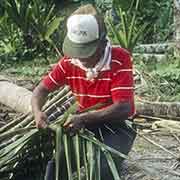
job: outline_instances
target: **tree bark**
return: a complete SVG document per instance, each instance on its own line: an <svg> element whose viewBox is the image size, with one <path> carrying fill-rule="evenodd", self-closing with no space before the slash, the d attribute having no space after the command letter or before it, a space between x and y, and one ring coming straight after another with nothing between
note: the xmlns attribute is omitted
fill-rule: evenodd
<svg viewBox="0 0 180 180"><path fill-rule="evenodd" d="M173 48L174 44L172 43L161 43L157 44L141 44L135 47L133 51L133 52L138 53L153 54L162 54L173 53Z"/></svg>
<svg viewBox="0 0 180 180"><path fill-rule="evenodd" d="M143 53L144 54L140 53L133 53L133 57L137 58L142 59L147 62L150 61L152 61L152 59L156 61L157 62L161 62L166 61L168 57L167 56L166 54L151 54L145 53L147 54Z"/></svg>
<svg viewBox="0 0 180 180"><path fill-rule="evenodd" d="M179 133L180 131L180 122L178 121L166 120L162 120L160 121L155 121L152 125L152 129L164 128L168 130L173 133L173 132L176 133L174 132Z"/></svg>
<svg viewBox="0 0 180 180"><path fill-rule="evenodd" d="M142 115L158 117L172 119L179 119L180 121L180 102L155 102L143 101L144 100L136 102L136 105L137 115Z"/></svg>
<svg viewBox="0 0 180 180"><path fill-rule="evenodd" d="M175 32L174 34L175 38L174 36L175 42L175 56L178 56L179 58L180 54L180 0L174 0L174 16Z"/></svg>
<svg viewBox="0 0 180 180"><path fill-rule="evenodd" d="M0 76L0 103L4 104L4 105L8 106L14 110L18 112L26 113L30 113L31 112L31 108L30 103L32 95L32 92L22 87L16 85L10 82L7 78Z"/></svg>

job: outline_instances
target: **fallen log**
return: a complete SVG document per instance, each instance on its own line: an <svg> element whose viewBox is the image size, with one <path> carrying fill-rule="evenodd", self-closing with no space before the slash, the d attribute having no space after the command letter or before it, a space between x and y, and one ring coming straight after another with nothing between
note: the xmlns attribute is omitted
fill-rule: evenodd
<svg viewBox="0 0 180 180"><path fill-rule="evenodd" d="M32 92L22 87L20 87L8 81L6 78L0 77L0 103L10 107L11 108L16 111L19 112L26 114L31 112L31 102ZM136 107L137 115L143 115L159 117L165 118L178 119L180 120L180 102L152 102L141 100L138 99L135 104L136 104Z"/></svg>
<svg viewBox="0 0 180 180"><path fill-rule="evenodd" d="M133 52L138 53L145 53L156 54L160 54L173 53L174 48L174 44L172 43L161 43L159 44L141 44L135 47L133 51Z"/></svg>
<svg viewBox="0 0 180 180"><path fill-rule="evenodd" d="M166 54L155 54L141 53L133 53L133 57L135 58L139 58L145 60L143 61L147 62L153 59L157 62L159 62L166 61L168 57Z"/></svg>
<svg viewBox="0 0 180 180"><path fill-rule="evenodd" d="M180 102L153 102L141 100L141 101L136 102L136 105L137 115L142 115L158 117L172 119L180 120Z"/></svg>
<svg viewBox="0 0 180 180"><path fill-rule="evenodd" d="M32 92L22 87L18 86L17 85L12 83L6 78L2 76L0 76L0 103L1 103L12 108L14 110L18 112L21 112L26 114L31 112L31 108L30 103L32 95Z"/></svg>
<svg viewBox="0 0 180 180"><path fill-rule="evenodd" d="M179 121L167 120L163 120L161 121L157 121L152 124L152 128L155 129L162 128L166 128L168 130L172 132L178 132L179 134L180 130L180 122Z"/></svg>
<svg viewBox="0 0 180 180"><path fill-rule="evenodd" d="M180 57L180 17L179 19L180 11L180 1L178 0L174 0L174 17L175 31L174 35L175 47L175 53L174 55L178 57Z"/></svg>

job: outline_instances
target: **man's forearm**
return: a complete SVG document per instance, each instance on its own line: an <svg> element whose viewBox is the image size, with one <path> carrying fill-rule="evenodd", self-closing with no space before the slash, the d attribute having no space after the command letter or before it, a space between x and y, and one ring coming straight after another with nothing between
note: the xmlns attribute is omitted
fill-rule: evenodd
<svg viewBox="0 0 180 180"><path fill-rule="evenodd" d="M130 104L131 103L116 103L106 108L106 109L95 111L84 113L81 114L83 120L86 126L90 125L97 124L107 122L118 122L118 121L127 119L131 109Z"/></svg>
<svg viewBox="0 0 180 180"><path fill-rule="evenodd" d="M32 99L31 103L32 105L32 109L34 113L39 112L37 111L41 111L42 108L46 101L46 97L42 97L41 95L41 97L37 96L33 96Z"/></svg>
<svg viewBox="0 0 180 180"><path fill-rule="evenodd" d="M48 93L48 91L44 90L46 89L43 89L41 85L39 86L37 86L35 90L33 92L32 101L31 99L32 109L34 113L36 113L40 111L41 111L41 110L47 99Z"/></svg>

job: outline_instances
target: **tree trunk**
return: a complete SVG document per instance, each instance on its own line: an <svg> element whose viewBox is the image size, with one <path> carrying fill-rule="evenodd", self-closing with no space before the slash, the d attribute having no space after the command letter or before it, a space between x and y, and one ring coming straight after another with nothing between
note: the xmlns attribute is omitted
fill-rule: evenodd
<svg viewBox="0 0 180 180"><path fill-rule="evenodd" d="M32 95L32 92L22 87L16 85L8 81L7 78L0 76L0 103L4 104L4 105L8 106L14 110L18 112L26 113L30 113L31 112L31 108L30 103Z"/></svg>
<svg viewBox="0 0 180 180"><path fill-rule="evenodd" d="M180 54L180 0L174 0L174 17L175 31L174 35L175 43L176 44L175 47L175 56L178 56L179 58Z"/></svg>
<svg viewBox="0 0 180 180"><path fill-rule="evenodd" d="M158 117L173 119L179 119L180 121L180 102L155 102L143 101L139 101L137 102L136 103L136 107L137 113L138 115L142 115Z"/></svg>
<svg viewBox="0 0 180 180"><path fill-rule="evenodd" d="M142 53L144 54L140 53L133 53L133 57L137 58L142 59L146 62L152 61L152 59L156 61L157 62L164 62L162 61L166 62L167 58L168 58L166 54L148 54Z"/></svg>
<svg viewBox="0 0 180 180"><path fill-rule="evenodd" d="M173 52L173 48L174 44L172 43L160 43L158 44L141 44L135 47L133 51L133 52L137 53L154 54L164 54L171 53Z"/></svg>

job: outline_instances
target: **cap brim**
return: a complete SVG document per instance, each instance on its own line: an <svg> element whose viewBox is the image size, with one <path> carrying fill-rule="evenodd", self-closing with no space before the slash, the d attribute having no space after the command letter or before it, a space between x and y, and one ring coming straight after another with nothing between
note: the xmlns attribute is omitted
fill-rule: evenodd
<svg viewBox="0 0 180 180"><path fill-rule="evenodd" d="M95 41L84 44L78 44L73 42L66 36L64 40L63 46L63 50L64 54L70 57L75 58L86 58L90 57L95 54L98 44L98 41L100 40L95 40Z"/></svg>

